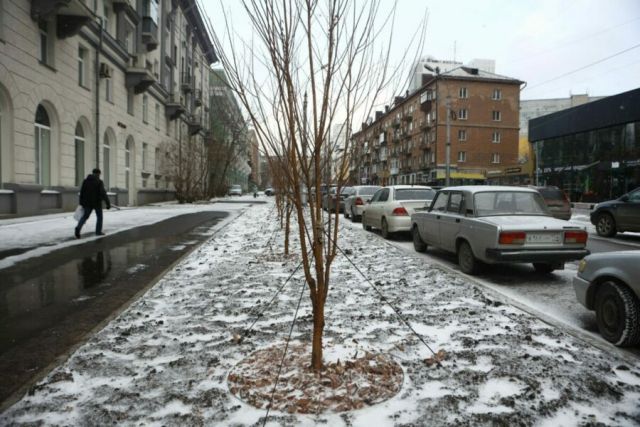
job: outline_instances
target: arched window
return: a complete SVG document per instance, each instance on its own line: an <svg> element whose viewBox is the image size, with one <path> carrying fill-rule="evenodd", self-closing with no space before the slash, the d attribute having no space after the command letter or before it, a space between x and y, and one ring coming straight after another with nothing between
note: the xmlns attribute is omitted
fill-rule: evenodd
<svg viewBox="0 0 640 427"><path fill-rule="evenodd" d="M35 173L36 183L41 185L50 186L51 168L51 126L49 117L45 109L42 105L38 105L35 120Z"/></svg>
<svg viewBox="0 0 640 427"><path fill-rule="evenodd" d="M85 173L85 140L84 131L79 121L76 126L75 133L75 185L79 187L82 183Z"/></svg>
<svg viewBox="0 0 640 427"><path fill-rule="evenodd" d="M105 133L104 137L103 152L103 164L102 177L104 185L107 190L110 188L110 170L111 150L111 146L108 135Z"/></svg>
<svg viewBox="0 0 640 427"><path fill-rule="evenodd" d="M127 139L126 143L125 144L125 182L126 188L130 188L131 184L130 185L131 173L131 157L132 143L131 139Z"/></svg>

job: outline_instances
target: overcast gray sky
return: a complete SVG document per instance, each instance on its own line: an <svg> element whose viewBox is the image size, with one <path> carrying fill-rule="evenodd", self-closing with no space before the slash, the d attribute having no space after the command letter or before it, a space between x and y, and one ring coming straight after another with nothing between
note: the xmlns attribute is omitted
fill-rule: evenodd
<svg viewBox="0 0 640 427"><path fill-rule="evenodd" d="M427 8L429 14L426 40L423 53L439 59L454 59L454 43L456 61L467 62L475 58L495 59L497 73L528 82L522 93L521 99L532 99L566 97L570 94L585 93L594 96L611 95L640 87L640 0L426 0L398 0L396 33L394 42L398 52L412 35ZM221 4L231 14L236 31L245 38L250 38L251 30L238 0L202 1L205 11L216 28L223 24L221 17ZM383 6L390 6L392 2L384 0Z"/></svg>

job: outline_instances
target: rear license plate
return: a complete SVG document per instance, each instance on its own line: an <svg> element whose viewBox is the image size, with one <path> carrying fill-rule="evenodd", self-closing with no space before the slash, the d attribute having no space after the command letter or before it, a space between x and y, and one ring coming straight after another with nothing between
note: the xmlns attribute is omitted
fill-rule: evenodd
<svg viewBox="0 0 640 427"><path fill-rule="evenodd" d="M562 233L527 233L526 238L526 243L562 243Z"/></svg>

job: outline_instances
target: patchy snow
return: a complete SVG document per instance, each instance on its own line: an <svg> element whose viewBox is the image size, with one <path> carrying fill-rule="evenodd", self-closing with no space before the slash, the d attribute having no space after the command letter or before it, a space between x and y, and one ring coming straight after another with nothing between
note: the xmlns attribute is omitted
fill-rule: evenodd
<svg viewBox="0 0 640 427"><path fill-rule="evenodd" d="M339 414L297 415L271 411L266 426L302 425L357 426L502 424L507 425L572 425L583 424L630 425L640 424L640 363L631 364L548 325L514 307L498 303L482 289L461 276L408 253L354 227L340 227L340 244L367 278L363 278L343 255L337 255L331 272L332 284L326 306L325 361L368 351L388 354L401 366L405 379L398 395L374 406ZM250 353L286 341L301 291L305 290L301 272L297 272L270 306L269 302L297 266L300 259L281 255L283 237L271 204L252 206L228 203L239 215L174 267L144 295L102 329L14 405L0 415L0 424L91 425L261 425L267 410L255 408L234 397L227 388L228 373ZM312 320L310 302L305 291L292 338L296 342L310 341ZM447 352L441 367L425 365L425 358L433 356L420 339L437 351ZM179 206L148 207L147 217L179 213ZM393 304L420 335L416 336L385 303ZM66 237L74 226L72 221L60 226L60 238ZM109 212L105 222L117 225L116 216L126 211ZM232 339L246 331L255 320L255 325L240 344ZM121 226L131 225L145 215L135 214ZM372 284L385 296L382 302ZM0 242L5 227L0 225ZM294 232L292 245L297 245Z"/></svg>

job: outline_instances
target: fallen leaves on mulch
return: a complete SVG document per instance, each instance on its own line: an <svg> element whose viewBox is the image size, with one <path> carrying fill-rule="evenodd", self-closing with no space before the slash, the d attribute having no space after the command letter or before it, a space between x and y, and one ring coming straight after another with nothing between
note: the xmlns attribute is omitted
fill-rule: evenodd
<svg viewBox="0 0 640 427"><path fill-rule="evenodd" d="M423 362L429 367L438 364L443 361L446 357L446 353L445 351L441 349L432 357L426 358Z"/></svg>
<svg viewBox="0 0 640 427"><path fill-rule="evenodd" d="M403 382L403 372L400 366L387 355L367 353L363 356L356 359L326 363L324 369L318 374L310 369L311 351L310 346L299 343L289 345L275 393L273 391L285 344L260 350L253 353L233 368L227 377L230 391L240 399L258 408L267 408L273 392L273 402L271 409L291 413L308 413L317 414L328 410L336 412L348 411L379 403L390 398L399 392Z"/></svg>

